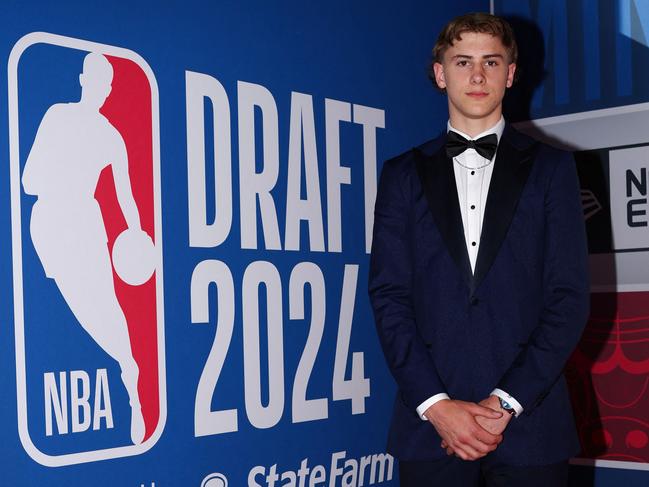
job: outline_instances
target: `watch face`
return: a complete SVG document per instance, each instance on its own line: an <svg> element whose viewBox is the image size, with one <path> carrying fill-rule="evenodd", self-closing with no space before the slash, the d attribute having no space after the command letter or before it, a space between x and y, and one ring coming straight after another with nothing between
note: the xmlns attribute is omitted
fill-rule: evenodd
<svg viewBox="0 0 649 487"><path fill-rule="evenodd" d="M515 414L515 411L511 405L505 400L499 397L499 400L501 408L505 410L507 412L511 414Z"/></svg>

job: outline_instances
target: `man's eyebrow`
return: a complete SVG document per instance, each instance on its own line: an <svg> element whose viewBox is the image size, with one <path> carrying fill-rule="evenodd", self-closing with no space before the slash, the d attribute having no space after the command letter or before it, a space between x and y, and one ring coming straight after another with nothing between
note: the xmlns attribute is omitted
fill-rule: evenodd
<svg viewBox="0 0 649 487"><path fill-rule="evenodd" d="M486 54L481 56L482 59L495 58L505 59L503 55L499 53L493 53L491 54ZM458 54L454 56L453 55L452 59L474 59L474 56L463 54Z"/></svg>

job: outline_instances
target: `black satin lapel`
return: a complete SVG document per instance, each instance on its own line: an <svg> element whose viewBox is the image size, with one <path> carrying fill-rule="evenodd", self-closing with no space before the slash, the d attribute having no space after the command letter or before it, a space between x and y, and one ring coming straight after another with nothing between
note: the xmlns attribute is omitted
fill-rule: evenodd
<svg viewBox="0 0 649 487"><path fill-rule="evenodd" d="M452 258L469 286L473 278L466 246L452 161L445 155L444 144L442 148L430 156L418 151L417 168L424 192L427 199L432 216Z"/></svg>
<svg viewBox="0 0 649 487"><path fill-rule="evenodd" d="M504 137L499 146L488 194L482 228L480 244L473 281L472 291L476 289L487 273L494 261L508 230L517 206L522 191L531 170L533 156L536 150L536 145L532 145L524 150L518 150Z"/></svg>

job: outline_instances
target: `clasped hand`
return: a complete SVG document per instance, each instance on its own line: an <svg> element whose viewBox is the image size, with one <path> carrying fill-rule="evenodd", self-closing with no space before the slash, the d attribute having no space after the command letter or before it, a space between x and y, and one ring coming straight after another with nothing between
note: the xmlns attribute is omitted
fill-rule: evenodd
<svg viewBox="0 0 649 487"><path fill-rule="evenodd" d="M442 438L441 447L446 449L448 455L455 454L464 460L476 460L495 450L502 440L502 434L511 419L511 415L503 412L500 408L498 398L494 396L490 396L477 404L463 401L446 399L438 402L429 408L424 414L433 425Z"/></svg>

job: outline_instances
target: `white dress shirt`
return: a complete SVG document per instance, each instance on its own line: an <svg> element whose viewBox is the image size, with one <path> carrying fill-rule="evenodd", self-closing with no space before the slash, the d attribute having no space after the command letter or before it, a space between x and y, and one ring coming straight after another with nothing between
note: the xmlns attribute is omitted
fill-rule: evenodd
<svg viewBox="0 0 649 487"><path fill-rule="evenodd" d="M466 244L472 271L474 272L480 244L480 240L485 208L496 156L490 161L477 153L475 149L469 148L455 158L453 163L455 179ZM452 127L449 120L446 130L455 132L469 140L475 140L490 134L496 134L499 142L506 124L502 116L496 125L474 137L468 135ZM423 414L429 407L443 399L450 399L447 393L438 393L421 403L416 409L422 420L427 420ZM499 389L494 389L491 394L500 397L512 406L517 416L523 411L522 406L510 395Z"/></svg>

